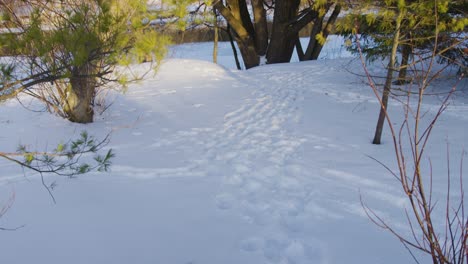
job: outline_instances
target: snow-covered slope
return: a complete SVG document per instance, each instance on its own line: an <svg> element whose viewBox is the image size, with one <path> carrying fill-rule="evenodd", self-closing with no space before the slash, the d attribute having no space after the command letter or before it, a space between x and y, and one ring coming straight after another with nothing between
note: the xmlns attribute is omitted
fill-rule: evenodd
<svg viewBox="0 0 468 264"><path fill-rule="evenodd" d="M165 263L199 264L278 263L410 263L411 257L397 240L371 223L362 209L360 198L400 230L406 232L404 212L405 204L396 182L383 167L365 156L371 156L393 167L392 147L386 133L384 146L375 146L370 143L377 116L378 105L361 78L348 71L361 72L357 60L340 59L266 66L246 71L236 71L205 61L179 58L167 60L156 75L130 87L126 95L112 94L112 106L89 125L72 124L50 114L27 111L14 100L0 105L0 150L13 151L20 142L40 149L71 137L84 130L101 139L111 131L111 146L117 155L110 173L95 173L72 179L48 177L44 180L58 183L53 192L58 204L54 204L36 176L0 159L0 194L4 201L13 192L17 195L13 207L0 221L2 227L26 226L13 232L0 232L1 263ZM435 194L444 192L446 141L450 142L455 164L468 139L466 135L467 123L466 86L465 91L458 94L435 131L430 150L434 170ZM439 98L427 98L428 118L436 107ZM392 116L401 117L401 106L394 101L391 106ZM211 47L201 45L205 51Z"/></svg>

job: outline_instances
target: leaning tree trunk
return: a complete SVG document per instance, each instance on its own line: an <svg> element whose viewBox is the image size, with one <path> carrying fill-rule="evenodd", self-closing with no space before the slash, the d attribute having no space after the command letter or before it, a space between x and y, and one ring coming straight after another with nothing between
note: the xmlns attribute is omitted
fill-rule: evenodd
<svg viewBox="0 0 468 264"><path fill-rule="evenodd" d="M215 2L213 5L226 20L236 34L236 40L244 62L246 69L248 69L259 65L260 61L260 58L257 52L255 41L255 32L254 27L251 22L249 13L244 1L232 0L228 2L230 9L229 9L220 1Z"/></svg>
<svg viewBox="0 0 468 264"><path fill-rule="evenodd" d="M70 77L70 85L67 92L68 92L66 100L64 103L64 111L69 121L79 123L89 123L93 122L94 111L92 105L95 97L96 79L94 76L94 67L89 63L82 66L75 67L72 71L72 77Z"/></svg>
<svg viewBox="0 0 468 264"><path fill-rule="evenodd" d="M255 43L253 39L249 37L246 39L240 38L242 37L238 37L237 36L236 41L238 44L244 63L246 69L249 69L260 65L260 58L257 52L256 53Z"/></svg>
<svg viewBox="0 0 468 264"><path fill-rule="evenodd" d="M228 24L227 23L227 27L226 31L228 35L229 39L229 40L235 61L237 69L240 70L242 69L240 63L238 56L237 50L234 43L234 40L230 25Z"/></svg>
<svg viewBox="0 0 468 264"><path fill-rule="evenodd" d="M309 42L306 51L303 56L302 60L312 60L312 54L316 46L320 44L316 37L322 30L323 25L323 21L325 17L325 15L323 14L315 19L313 23L313 25L309 38Z"/></svg>
<svg viewBox="0 0 468 264"><path fill-rule="evenodd" d="M337 18L341 11L341 5L336 4L331 15L330 16L325 26L323 26L325 18L325 14L320 15L315 18L313 22L313 27L312 27L307 48L305 52L303 52L301 45L297 45L297 47L300 61L311 60L317 60L323 47L324 43L318 40L317 37L320 33L325 41L326 40L336 22ZM328 4L327 11L332 5L333 4Z"/></svg>
<svg viewBox="0 0 468 264"><path fill-rule="evenodd" d="M403 13L400 9L396 21L396 28L393 39L392 45L392 49L388 66L386 79L382 96L381 103L381 107L378 120L374 137L373 144L381 144L381 139L382 133L387 111L388 101L392 83L394 69L395 67L397 51L399 44L401 23L403 18Z"/></svg>
<svg viewBox="0 0 468 264"><path fill-rule="evenodd" d="M334 9L325 26L321 31L322 36L324 40L326 40L332 29L341 11L341 5L337 4L334 8ZM323 47L324 43L320 42L321 41L316 41L314 46L312 47L311 48L310 53L306 52L306 59L315 60L317 60ZM322 27L323 21L324 18L321 18L320 27ZM313 37L316 38L315 34Z"/></svg>

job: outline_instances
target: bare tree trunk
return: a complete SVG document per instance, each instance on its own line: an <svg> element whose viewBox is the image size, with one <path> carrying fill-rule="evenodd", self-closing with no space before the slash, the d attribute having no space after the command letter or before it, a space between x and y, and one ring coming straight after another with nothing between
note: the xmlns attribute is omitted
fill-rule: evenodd
<svg viewBox="0 0 468 264"><path fill-rule="evenodd" d="M393 77L393 70L394 64L391 63L395 61L391 59L388 65L387 74L383 92L382 97L382 103L376 128L375 135L374 134L373 144L381 144L381 138L383 130L383 128L385 120L385 112L387 108L388 104L388 100L391 88L392 81Z"/></svg>
<svg viewBox="0 0 468 264"><path fill-rule="evenodd" d="M318 34L322 34L323 38L326 40L332 29L341 11L341 5L337 4L334 8L332 13L325 26L323 24L325 19L325 15L317 17L314 21L314 25L311 30L309 43L306 51L304 56L304 60L317 60L319 56L324 44L319 42L316 38Z"/></svg>
<svg viewBox="0 0 468 264"><path fill-rule="evenodd" d="M236 42L237 42L244 61L245 68L248 69L258 66L259 66L260 62L260 58L257 53L255 47L253 40L249 38L249 39L245 40L245 41L240 38L236 38Z"/></svg>
<svg viewBox="0 0 468 264"><path fill-rule="evenodd" d="M323 28L322 33L323 38L326 40L332 29L332 28L336 22L337 18L341 11L341 5L337 4L334 9L334 10L331 15L327 22L326 26ZM321 43L317 41L316 44L313 49L310 59L313 60L317 60L323 47L324 43Z"/></svg>
<svg viewBox="0 0 468 264"><path fill-rule="evenodd" d="M233 52L233 54L235 61L237 69L240 70L242 69L240 63L238 56L237 50L234 43L234 37L233 39L231 28L229 24L227 24L227 29L226 29L230 42L231 47Z"/></svg>
<svg viewBox="0 0 468 264"><path fill-rule="evenodd" d="M375 133L373 141L373 144L381 144L381 138L383 130L385 119L385 112L387 111L388 101L392 83L394 67L395 67L397 51L399 44L400 32L401 22L403 18L403 13L400 9L396 21L396 29L394 34L391 54L388 66L386 79L382 96L382 103L377 124Z"/></svg>
<svg viewBox="0 0 468 264"><path fill-rule="evenodd" d="M228 0L228 2L238 2L240 18L240 22L241 21L243 26L247 31L252 38L255 38L255 29L253 23L252 23L250 14L248 10L247 1L243 0Z"/></svg>
<svg viewBox="0 0 468 264"><path fill-rule="evenodd" d="M73 71L70 80L70 84L66 100L64 107L64 111L67 115L69 121L79 123L89 123L93 122L94 111L92 105L94 100L96 84L96 80L94 74L93 66L88 63L85 65L76 67Z"/></svg>
<svg viewBox="0 0 468 264"><path fill-rule="evenodd" d="M297 17L300 0L277 0L275 4L274 18L270 43L267 52L267 63L271 64L274 63L281 63L290 61L298 36L298 30L292 28L292 23Z"/></svg>
<svg viewBox="0 0 468 264"><path fill-rule="evenodd" d="M395 84L400 85L407 83L406 76L407 78L407 73L409 58L411 54L411 46L409 45L404 45L402 48L402 58L400 66L398 78Z"/></svg>
<svg viewBox="0 0 468 264"><path fill-rule="evenodd" d="M259 65L261 57L266 55L267 63L274 63L289 62L293 53L297 41L299 30L305 26L318 16L318 12L310 8L299 12L299 7L301 0L276 0L275 3L272 31L270 36L268 30L266 12L263 0L251 0L250 2L245 0L227 0L227 6L221 1L214 1L213 6L225 19L235 33L236 41L242 55L246 69L248 69ZM253 17L253 24L247 6L248 2L252 5Z"/></svg>
<svg viewBox="0 0 468 264"><path fill-rule="evenodd" d="M260 61L259 55L256 50L255 41L254 31L247 8L245 5L245 1L233 0L229 1L230 9L229 9L220 1L214 3L213 7L218 10L227 22L236 33L236 42L237 42L243 58L246 69L248 69L259 65Z"/></svg>
<svg viewBox="0 0 468 264"><path fill-rule="evenodd" d="M305 59L305 55L299 36L296 41L295 48L296 46L296 50L298 57L299 61L304 61Z"/></svg>
<svg viewBox="0 0 468 264"><path fill-rule="evenodd" d="M314 20L309 39L309 42L304 56L304 60L311 60L314 49L318 44L318 39L317 41L316 36L322 31L324 16L326 15L321 15Z"/></svg>
<svg viewBox="0 0 468 264"><path fill-rule="evenodd" d="M263 0L252 0L253 13L254 17L255 40L256 44L257 52L259 56L265 56L267 51L268 45L268 28L267 24L266 11L263 4Z"/></svg>
<svg viewBox="0 0 468 264"><path fill-rule="evenodd" d="M255 30L251 20L246 1L244 0L226 0L230 8L230 12L236 20L231 19L230 21L226 18L231 25L233 30L238 34L236 39L243 58L246 69L258 66L260 62L259 54L257 52L255 38Z"/></svg>
<svg viewBox="0 0 468 264"><path fill-rule="evenodd" d="M217 13L215 9L213 9L215 21L214 24L214 37L213 54L213 62L216 63L217 63L218 51L219 31L218 22L218 18Z"/></svg>

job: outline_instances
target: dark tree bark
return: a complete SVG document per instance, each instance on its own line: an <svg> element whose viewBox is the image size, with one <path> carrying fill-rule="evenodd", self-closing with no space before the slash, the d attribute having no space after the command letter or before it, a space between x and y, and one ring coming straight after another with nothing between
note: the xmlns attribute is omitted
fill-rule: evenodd
<svg viewBox="0 0 468 264"><path fill-rule="evenodd" d="M214 26L214 38L213 55L213 62L216 63L217 63L218 51L219 33L218 18L218 16L216 10L213 10L214 15L215 19Z"/></svg>
<svg viewBox="0 0 468 264"><path fill-rule="evenodd" d="M385 121L388 102L389 97L392 83L393 73L393 64L390 62L388 66L387 73L386 81L384 85L384 88L381 101L381 107L376 127L375 136L374 134L373 144L377 144L377 145L381 144L381 139L384 125Z"/></svg>
<svg viewBox="0 0 468 264"><path fill-rule="evenodd" d="M241 38L236 38L236 42L238 43L239 49L241 53L242 57L244 61L245 68L248 69L258 66L260 63L260 58L257 52L256 51L253 39L249 38L245 40Z"/></svg>
<svg viewBox="0 0 468 264"><path fill-rule="evenodd" d="M326 25L321 32L324 39L326 40L332 29L332 28L336 22L337 18L341 11L341 5L336 5L333 12L328 20ZM310 60L317 60L319 56L324 44L320 43L321 42L316 42L316 44L312 51Z"/></svg>
<svg viewBox="0 0 468 264"><path fill-rule="evenodd" d="M332 13L325 26L323 26L325 18L324 15L317 17L314 21L314 25L311 30L309 44L305 53L303 60L317 60L323 47L323 44L319 42L316 38L317 34L322 34L323 38L326 39L330 33L333 27L336 22L338 16L341 11L341 5L337 4L334 8ZM333 5L329 4L327 10Z"/></svg>
<svg viewBox="0 0 468 264"><path fill-rule="evenodd" d="M243 58L246 69L248 69L259 65L260 60L258 55L256 51L255 42L254 36L249 31L245 26L244 22L241 17L241 10L239 6L239 2L244 0L229 1L230 5L230 9L227 8L221 1L215 2L213 6L217 9L234 31L236 34L236 42L237 42Z"/></svg>
<svg viewBox="0 0 468 264"><path fill-rule="evenodd" d="M396 29L393 36L392 47L389 63L388 62L387 74L381 101L381 106L379 116L373 141L373 144L381 144L381 139L387 111L388 101L391 89L393 77L393 73L395 69L397 50L399 46L401 25L403 18L403 12L399 11L396 21Z"/></svg>
<svg viewBox="0 0 468 264"><path fill-rule="evenodd" d="M260 57L266 56L267 63L274 63L289 62L295 47L297 43L299 31L318 16L318 12L309 7L299 12L299 8L301 0L276 0L274 3L274 15L272 28L271 32L268 32L266 12L263 0L251 0L250 2L245 0L226 0L226 5L221 1L216 1L213 6L224 18L235 33L235 38L242 56L246 69L258 66L260 62ZM253 21L252 21L247 4L251 4L253 15Z"/></svg>
<svg viewBox="0 0 468 264"><path fill-rule="evenodd" d="M72 122L81 123L89 123L93 122L94 111L93 108L93 101L95 96L96 80L95 76L94 67L89 63L82 66L75 67L72 72L72 76L70 79L70 85L64 108L64 112L68 115L68 119Z"/></svg>
<svg viewBox="0 0 468 264"><path fill-rule="evenodd" d="M320 16L319 16L314 20L309 39L309 43L305 52L303 59L306 60L311 60L314 49L317 45L318 41L316 37L322 30L323 25L324 15Z"/></svg>
<svg viewBox="0 0 468 264"><path fill-rule="evenodd" d="M299 36L296 41L296 50L298 57L299 61L304 61L305 59L305 55Z"/></svg>
<svg viewBox="0 0 468 264"><path fill-rule="evenodd" d="M396 82L394 83L397 85L402 85L408 82L407 79L407 72L408 68L409 58L411 54L412 50L410 45L403 45L402 48L402 58L400 66L398 78Z"/></svg>
<svg viewBox="0 0 468 264"><path fill-rule="evenodd" d="M284 0L280 1L276 1L276 4L274 12L274 17L269 47L267 53L267 61L269 64L278 63L289 62L291 58L298 35L298 31L294 30L291 23L297 16L300 0Z"/></svg>
<svg viewBox="0 0 468 264"><path fill-rule="evenodd" d="M257 52L259 56L265 56L267 51L268 45L268 29L266 15L266 11L263 4L263 0L252 0L253 13L254 17L255 39L256 44Z"/></svg>
<svg viewBox="0 0 468 264"><path fill-rule="evenodd" d="M231 48L233 52L233 54L235 61L237 69L240 70L242 69L240 63L238 56L237 50L234 43L234 39L232 33L230 25L228 24L226 29L230 42Z"/></svg>
<svg viewBox="0 0 468 264"><path fill-rule="evenodd" d="M233 2L238 2L239 11L240 19L243 25L249 34L249 35L254 37L255 39L255 29L250 17L250 13L249 13L247 4L245 0L228 0L228 3Z"/></svg>

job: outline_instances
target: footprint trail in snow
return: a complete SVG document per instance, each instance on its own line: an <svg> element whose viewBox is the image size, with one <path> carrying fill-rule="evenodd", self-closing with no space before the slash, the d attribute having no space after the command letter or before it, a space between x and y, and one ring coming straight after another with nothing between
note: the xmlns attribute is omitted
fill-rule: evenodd
<svg viewBox="0 0 468 264"><path fill-rule="evenodd" d="M356 146L337 142L326 135L314 132L299 134L296 128L307 120L301 115L305 96L324 96L336 100L353 102L367 100L351 93L337 94L323 89L313 89L309 83L310 79L319 79L334 68L312 66L297 68L288 68L290 72L275 77L274 71L267 67L234 73L233 87L249 83L252 90L249 97L241 100L241 104L225 114L218 127L193 127L187 130L178 130L142 147L148 151L155 150L159 153L164 149L186 154L181 166L166 168L140 168L119 165L114 168L119 174L142 178L165 177L202 177L207 176L222 177L220 189L214 200L219 211L238 212L246 223L256 226L257 233L239 242L239 250L262 255L268 263L310 263L311 258L317 263L327 263L331 255L326 249L331 247L314 235L322 233L321 227L329 221L340 221L350 214L366 218L359 201L359 190L364 187L368 196L384 202L392 201L392 206L401 207L403 202L388 192L392 190L378 182L363 178L352 172L336 168L329 161L334 152L343 152L356 159ZM190 103L196 109L203 109L208 103ZM186 83L184 91L195 89ZM343 197L357 197L353 200L343 200Z"/></svg>

